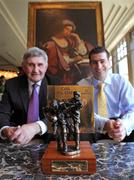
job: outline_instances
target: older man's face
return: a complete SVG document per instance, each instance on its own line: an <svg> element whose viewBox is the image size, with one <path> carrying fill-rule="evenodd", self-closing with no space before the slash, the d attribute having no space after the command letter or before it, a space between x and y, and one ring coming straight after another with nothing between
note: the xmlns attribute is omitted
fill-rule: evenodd
<svg viewBox="0 0 134 180"><path fill-rule="evenodd" d="M44 60L43 57L31 57L33 58L28 58L27 61L26 60L23 64L23 69L24 71L27 75L29 80L34 81L32 82L37 82L43 79L45 75L48 65Z"/></svg>
<svg viewBox="0 0 134 180"><path fill-rule="evenodd" d="M91 57L90 62L90 66L93 74L95 78L102 81L106 79L108 71L110 67L110 63L108 57L107 59L107 54L105 52L101 52L103 53L93 54Z"/></svg>

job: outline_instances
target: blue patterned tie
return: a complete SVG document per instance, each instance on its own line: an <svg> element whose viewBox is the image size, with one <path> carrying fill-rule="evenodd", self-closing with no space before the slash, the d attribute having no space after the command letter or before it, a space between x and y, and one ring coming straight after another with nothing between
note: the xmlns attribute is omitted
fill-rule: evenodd
<svg viewBox="0 0 134 180"><path fill-rule="evenodd" d="M39 116L39 99L38 95L37 88L38 85L36 84L31 85L33 86L33 90L31 96L28 109L27 122L27 123L31 123L37 121Z"/></svg>

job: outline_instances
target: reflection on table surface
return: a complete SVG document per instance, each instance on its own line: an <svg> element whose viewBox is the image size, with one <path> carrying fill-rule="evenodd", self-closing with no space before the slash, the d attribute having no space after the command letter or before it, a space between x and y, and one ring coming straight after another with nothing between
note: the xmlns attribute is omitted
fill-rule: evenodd
<svg viewBox="0 0 134 180"><path fill-rule="evenodd" d="M40 141L41 142L36 142L23 146L19 146L15 144L9 143L0 143L0 179L6 180L10 179L15 180L21 180L19 179L28 180L40 180L49 179L53 180L62 179L90 179L101 180L99 179L112 180L119 179L123 180L130 179L134 179L134 143L112 143L114 142L108 143L109 142L102 143L98 143L92 144L92 147L96 155L97 163L97 171L95 174L91 175L46 175L42 173L40 161L43 154L47 146Z"/></svg>

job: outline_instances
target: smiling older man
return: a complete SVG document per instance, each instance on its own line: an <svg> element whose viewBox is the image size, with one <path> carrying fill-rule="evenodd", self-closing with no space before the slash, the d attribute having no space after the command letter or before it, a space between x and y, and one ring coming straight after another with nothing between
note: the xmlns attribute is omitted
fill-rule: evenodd
<svg viewBox="0 0 134 180"><path fill-rule="evenodd" d="M24 71L24 75L8 80L5 85L5 90L3 95L2 100L0 103L0 132L1 138L6 139L8 139L16 143L23 144L29 143L34 137L36 135L41 135L46 134L47 130L47 121L44 117L43 111L43 107L45 107L47 102L47 85L48 83L46 78L45 75L48 65L48 58L46 52L36 47L33 47L28 49L25 53L23 57L22 67ZM39 98L38 99L38 104L36 101L35 107L38 111L38 113L35 118L33 122L29 120L28 112L29 110L30 98L32 94L33 84L36 84L37 87L36 92ZM35 110L33 110L31 114L33 115ZM46 135L46 137L47 138L43 140L48 140Z"/></svg>

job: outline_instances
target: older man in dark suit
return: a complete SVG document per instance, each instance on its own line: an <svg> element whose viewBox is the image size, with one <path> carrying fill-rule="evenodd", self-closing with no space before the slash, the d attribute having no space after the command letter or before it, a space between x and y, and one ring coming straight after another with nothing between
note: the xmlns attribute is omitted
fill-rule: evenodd
<svg viewBox="0 0 134 180"><path fill-rule="evenodd" d="M23 144L29 143L33 138L36 135L41 135L46 134L47 130L47 121L44 117L43 111L43 107L45 107L47 102L47 85L48 83L46 78L45 75L48 65L48 59L46 52L36 47L32 47L34 48L29 48L25 53L23 57L22 67L24 71L24 75L11 79L6 82L5 89L2 99L0 103L0 134L1 138L6 139L8 139L16 143ZM39 109L38 118L33 121L35 122L29 122L28 111L29 107L30 97L32 93L33 84L35 84L36 82L37 89L37 93L39 97L39 107L36 107L36 109ZM33 111L31 114L35 113Z"/></svg>

